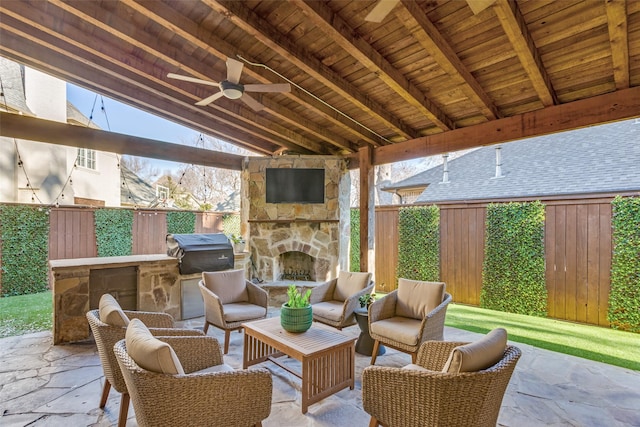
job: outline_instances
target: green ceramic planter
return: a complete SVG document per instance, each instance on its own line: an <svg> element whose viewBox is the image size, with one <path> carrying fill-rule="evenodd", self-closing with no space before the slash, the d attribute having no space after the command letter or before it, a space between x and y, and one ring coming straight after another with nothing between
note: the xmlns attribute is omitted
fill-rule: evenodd
<svg viewBox="0 0 640 427"><path fill-rule="evenodd" d="M286 331L291 332L298 333L307 331L311 326L313 318L312 315L312 308L310 304L308 307L294 308L288 307L287 302L282 305L280 317L281 325Z"/></svg>

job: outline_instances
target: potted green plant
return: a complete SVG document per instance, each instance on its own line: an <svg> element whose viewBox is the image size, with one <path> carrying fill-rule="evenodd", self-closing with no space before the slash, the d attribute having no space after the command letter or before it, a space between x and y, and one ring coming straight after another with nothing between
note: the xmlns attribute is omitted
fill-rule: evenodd
<svg viewBox="0 0 640 427"><path fill-rule="evenodd" d="M375 293L368 293L359 297L359 299L360 307L368 309L368 308L375 300Z"/></svg>
<svg viewBox="0 0 640 427"><path fill-rule="evenodd" d="M245 241L242 236L233 234L228 235L228 237L231 241L234 247L234 252L239 253L244 251L245 249Z"/></svg>
<svg viewBox="0 0 640 427"><path fill-rule="evenodd" d="M287 291L288 301L283 304L281 310L281 325L287 332L304 332L309 329L312 323L312 308L309 302L311 290L308 290L304 293L291 283Z"/></svg>

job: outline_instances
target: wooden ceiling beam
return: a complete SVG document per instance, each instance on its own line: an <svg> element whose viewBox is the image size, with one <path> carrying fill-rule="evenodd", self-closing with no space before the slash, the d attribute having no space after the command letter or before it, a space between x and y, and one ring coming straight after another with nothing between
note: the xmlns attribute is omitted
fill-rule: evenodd
<svg viewBox="0 0 640 427"><path fill-rule="evenodd" d="M293 2L308 16L310 21L336 43L373 73L411 105L424 115L437 127L443 130L453 129L455 126L453 122L434 102L429 99L410 81L385 58L362 38L356 35L356 31L348 25L345 21L322 2L305 0L294 0Z"/></svg>
<svg viewBox="0 0 640 427"><path fill-rule="evenodd" d="M236 59L237 54L247 54L239 51L237 47L230 44L210 33L207 40L201 38L203 33L200 28L191 21L178 14L174 9L159 1L140 1L124 0L123 4L157 23L183 38L189 43L200 48L224 62L229 57ZM268 112L293 127L298 128L336 147L342 151L352 152L358 148L348 140L327 130L326 126L322 126L306 119L290 109L286 108L267 97L262 96L260 101ZM249 67L244 67L243 74L253 77L261 83L273 83L273 76L261 70L256 70ZM280 95L301 103L294 87L292 92L281 93ZM319 115L331 121L335 121L333 116L322 111L318 111ZM317 108L311 103L307 103L307 107L313 110ZM181 70L188 70L186 66ZM210 75L204 79L211 79ZM225 76L218 80L224 80ZM359 139L363 136L358 134Z"/></svg>
<svg viewBox="0 0 640 427"><path fill-rule="evenodd" d="M403 9L398 7L396 14L407 29L414 30L410 25L413 19L423 31L413 32L413 36L449 76L460 84L462 92L478 107L480 111L487 119L492 120L502 116L493 101L473 76L425 13L414 0L402 0ZM407 12L411 19L406 19Z"/></svg>
<svg viewBox="0 0 640 427"><path fill-rule="evenodd" d="M35 141L45 141L52 144L92 149L100 151L137 156L148 158L234 170L242 170L242 166L245 156L225 153L127 135L109 132L90 128L0 111L0 135L4 137Z"/></svg>
<svg viewBox="0 0 640 427"><path fill-rule="evenodd" d="M607 16L609 39L610 41L613 65L613 71L616 88L619 90L630 87L630 69L627 16L626 7L626 0L606 0L605 4Z"/></svg>
<svg viewBox="0 0 640 427"><path fill-rule="evenodd" d="M184 114L192 105L188 102L182 102L176 99L166 97L164 93L158 95L148 91L137 82L127 79L121 74L115 73L108 67L101 67L97 64L75 59L65 54L69 49L59 50L54 46L42 40L31 41L25 33L12 33L17 29L5 27L10 20L5 13L0 18L0 35L3 41L0 47L0 53L16 61L47 72L66 81L74 83L99 93L104 93L120 101L173 121L179 121L186 126L237 144L247 149L271 155L282 145L267 141L256 135L240 131L203 112L195 111L190 114ZM184 108L180 114L171 112L177 105ZM74 69L73 75L65 70Z"/></svg>
<svg viewBox="0 0 640 427"><path fill-rule="evenodd" d="M118 37L126 43L136 47L150 54L171 65L189 70L196 77L209 80L212 76L200 73L192 67L201 66L200 62L181 52L177 49L173 50L171 55L166 54L167 46L159 46L160 41L156 38L143 31L137 30L132 31L130 23L102 10L97 2L76 2L71 5L57 0L51 0L53 4L84 21L87 21L101 30ZM221 99L205 108L191 105L191 108L206 110L212 109L217 111L216 115L242 130L249 128L257 127L274 136L273 142L287 149L298 150L300 146L304 152L331 154L320 145L302 137L289 129L276 123L246 107L240 102ZM143 79L158 73L158 65L154 64L155 70L144 70L144 65L139 68L128 67L128 61L120 61L116 59L115 63L129 68L131 72L138 73ZM167 81L165 72L163 76L154 77L155 83L162 85L167 91L179 88L186 85ZM197 101L201 99L193 92L182 91L182 93ZM114 45L108 49L109 55L117 55L117 49ZM88 37L79 30L72 38L79 37ZM108 21L109 25L93 17L98 16ZM263 103L268 105L270 101L262 98ZM93 45L85 41L84 47ZM281 144L283 140L289 141L285 145ZM267 137L263 133L262 138Z"/></svg>
<svg viewBox="0 0 640 427"><path fill-rule="evenodd" d="M363 94L355 87L325 65L318 59L299 48L290 40L276 30L267 22L238 1L208 0L202 0L211 8L228 19L241 29L254 37L270 49L288 60L303 72L318 80L333 91L346 99L404 138L415 138L419 133L391 114L380 104L372 100L367 96Z"/></svg>
<svg viewBox="0 0 640 427"><path fill-rule="evenodd" d="M559 103L550 79L542 62L536 46L516 2L508 0L496 0L492 7L498 18L521 63L529 77L535 90L544 106L548 107Z"/></svg>
<svg viewBox="0 0 640 427"><path fill-rule="evenodd" d="M539 136L610 122L640 117L640 85L594 97L554 106L451 131L419 138L375 149L373 164L377 165L408 160L472 148ZM351 169L357 166L358 154L349 155Z"/></svg>
<svg viewBox="0 0 640 427"><path fill-rule="evenodd" d="M65 44L65 36L59 33L30 35L28 31L36 32L40 30L20 21L14 19L17 15L3 8L1 12L0 27L5 33L2 47L8 49L12 41L14 52L26 52L11 54L20 62L28 61L29 56L36 58L30 65L38 69L47 69L50 73L57 63L58 76L66 81L79 82L81 86L99 88L98 93L118 94L126 103L166 117L165 110L159 111L158 103L170 111L176 106L176 102L188 111L196 113L195 117L206 116L209 124L206 132L240 144L244 147L268 154L273 154L273 148L265 152L264 147L280 147L294 148L299 147L246 126L229 116L214 116L195 106L190 102L182 102L171 96L165 88L154 89L142 84L139 79L128 78L126 70L117 70L112 58L99 56L88 62L84 56L87 52L85 45ZM75 75L59 71L65 69L74 69ZM97 69L99 75L91 77L84 77L78 73L83 70L85 76L92 76ZM69 68L65 61L77 62L76 66ZM146 95L153 97L154 102L146 102ZM60 43L60 46L44 41L45 39ZM30 39L33 45L28 46ZM22 43L18 38L23 37ZM77 53L80 49L84 53Z"/></svg>

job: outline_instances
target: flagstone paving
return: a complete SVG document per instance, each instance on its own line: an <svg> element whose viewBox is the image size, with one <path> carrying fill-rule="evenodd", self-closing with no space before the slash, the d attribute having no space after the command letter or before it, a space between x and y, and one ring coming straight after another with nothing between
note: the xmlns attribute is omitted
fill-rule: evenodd
<svg viewBox="0 0 640 427"><path fill-rule="evenodd" d="M104 378L94 342L86 342L53 346L51 332L42 332L15 337L0 339L0 426L62 426L116 426L121 395L112 390L105 409L98 408ZM516 427L539 426L572 426L591 427L640 426L640 372L630 370L549 351L514 342L523 352L505 395L498 425ZM311 406L305 416L300 411L300 381L288 372L270 363L263 364L272 372L274 384L271 415L262 423L266 427L368 426L369 417L362 409L360 377L363 369L369 365L370 357L356 354L356 386L354 390L345 389ZM226 363L236 368L241 368L242 346L242 333L234 332L231 337L229 354L224 357ZM385 355L378 357L376 365L401 367L411 362L409 355L388 349ZM472 341L481 335L451 328L445 328L445 340ZM127 427L137 426L134 410L130 406ZM203 318L183 322L186 327L202 327ZM222 341L223 332L211 327L208 334ZM343 331L355 337L360 332L356 325Z"/></svg>

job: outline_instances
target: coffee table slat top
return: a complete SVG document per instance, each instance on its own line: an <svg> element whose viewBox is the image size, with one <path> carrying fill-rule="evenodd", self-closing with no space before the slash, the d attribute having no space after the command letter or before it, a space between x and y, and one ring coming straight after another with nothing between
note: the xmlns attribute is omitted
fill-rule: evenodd
<svg viewBox="0 0 640 427"><path fill-rule="evenodd" d="M262 320L244 323L243 326L246 330L251 330L250 335L259 336L264 343L269 344L273 344L278 343L277 347L287 347L292 353L297 353L301 357L306 357L321 351L327 350L356 340L356 337L350 337L334 329L322 324L314 323L310 329L302 333L293 333L285 331L281 326L279 317L275 317ZM292 356L297 356L294 354L289 354Z"/></svg>

